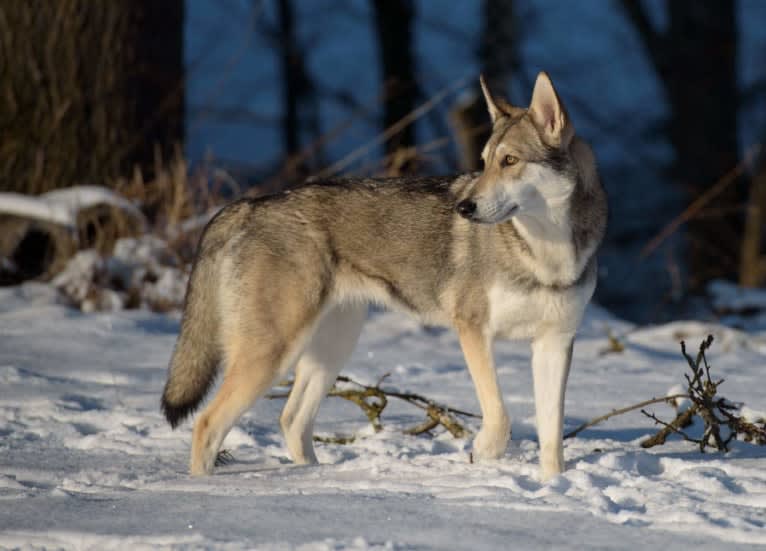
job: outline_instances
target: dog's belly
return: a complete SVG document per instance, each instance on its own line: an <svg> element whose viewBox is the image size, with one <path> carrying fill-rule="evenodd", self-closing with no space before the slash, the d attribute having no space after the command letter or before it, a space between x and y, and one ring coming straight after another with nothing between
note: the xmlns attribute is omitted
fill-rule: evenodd
<svg viewBox="0 0 766 551"><path fill-rule="evenodd" d="M515 287L497 283L491 287L488 295L490 306L490 330L497 336L512 339L527 339L548 331L567 333L574 333L579 325L586 306L592 295L596 281L586 281L582 284L564 289L553 289L546 287L541 287L531 290L521 290Z"/></svg>

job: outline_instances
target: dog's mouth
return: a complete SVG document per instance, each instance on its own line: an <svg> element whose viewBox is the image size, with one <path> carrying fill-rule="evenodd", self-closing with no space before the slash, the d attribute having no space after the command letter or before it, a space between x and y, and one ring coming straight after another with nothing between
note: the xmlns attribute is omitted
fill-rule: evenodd
<svg viewBox="0 0 766 551"><path fill-rule="evenodd" d="M458 210L459 214L472 222L480 224L489 224L489 225L502 223L507 221L517 214L520 208L519 205L514 203L499 211L499 209L489 213L481 213L478 208L468 213Z"/></svg>
<svg viewBox="0 0 766 551"><path fill-rule="evenodd" d="M517 214L520 208L518 204L512 204L508 210L506 211L504 215L498 222L503 222L508 220Z"/></svg>

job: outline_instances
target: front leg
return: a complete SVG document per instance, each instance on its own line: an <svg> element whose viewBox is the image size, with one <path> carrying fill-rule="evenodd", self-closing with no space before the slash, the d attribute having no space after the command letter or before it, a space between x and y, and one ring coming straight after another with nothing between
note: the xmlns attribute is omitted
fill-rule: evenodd
<svg viewBox="0 0 766 551"><path fill-rule="evenodd" d="M536 337L532 343L532 364L537 426L540 449L541 472L543 480L547 480L564 471L563 446L563 425L565 390L571 359L573 343L573 335L569 333L548 332Z"/></svg>
<svg viewBox="0 0 766 551"><path fill-rule="evenodd" d="M466 360L467 365L475 386L482 413L482 427L473 443L473 456L479 460L499 458L505 453L510 435L510 421L504 405L502 396L498 383L491 350L491 340L486 331L478 327L459 324L457 328L461 346Z"/></svg>

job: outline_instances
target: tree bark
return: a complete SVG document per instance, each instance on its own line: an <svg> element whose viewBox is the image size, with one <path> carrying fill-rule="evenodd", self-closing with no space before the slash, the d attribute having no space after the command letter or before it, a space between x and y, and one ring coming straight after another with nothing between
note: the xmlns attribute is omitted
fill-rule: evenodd
<svg viewBox="0 0 766 551"><path fill-rule="evenodd" d="M288 156L297 152L300 146L298 115L302 61L298 51L295 34L295 26L293 6L290 0L279 0L278 4L279 12L279 31L281 46L281 61L283 84L283 116L282 120L284 149Z"/></svg>
<svg viewBox="0 0 766 551"><path fill-rule="evenodd" d="M412 27L414 18L413 3L409 0L373 0L381 70L384 89L384 98L383 127L388 128L401 119L414 109L419 94L419 90L415 76L415 64L413 53ZM390 154L401 148L414 146L416 142L415 125L409 124L386 142L386 152Z"/></svg>
<svg viewBox="0 0 766 551"><path fill-rule="evenodd" d="M134 149L128 152L129 161L140 166L149 179L153 178L155 154L159 153L165 161L172 158L178 145L183 143L185 131L184 56L183 42L184 24L184 0L133 0L124 3L133 7L131 30L133 36L127 38L132 42L135 57L133 61L134 67L125 67L128 77L125 97L134 99L132 118L136 121L137 129Z"/></svg>
<svg viewBox="0 0 766 551"><path fill-rule="evenodd" d="M160 3L149 0L118 2L83 0L58 0L54 2L29 2L22 0L0 2L0 129L4 144L0 149L0 170L3 174L2 188L27 193L40 193L50 189L80 184L108 185L121 177L129 176L137 164L150 179L154 163L154 148L157 143L166 155L176 143L183 141L184 96L183 91L183 0L170 0Z"/></svg>
<svg viewBox="0 0 766 551"><path fill-rule="evenodd" d="M507 98L511 79L518 66L518 60L515 41L516 24L513 0L484 0L482 8L482 30L477 54L481 70L493 94ZM491 133L491 125L485 101L476 82L473 97L466 103L458 104L451 113L451 121L456 130L460 153L461 168L467 172L481 169L481 152Z"/></svg>
<svg viewBox="0 0 766 551"><path fill-rule="evenodd" d="M515 5L514 0L484 0L482 14L482 30L478 52L478 56L482 72L491 90L503 97L508 97L511 78L518 67L518 59L515 39L516 31Z"/></svg>
<svg viewBox="0 0 766 551"><path fill-rule="evenodd" d="M691 200L698 196L738 163L738 135L737 52L738 30L736 19L736 2L725 0L698 2L694 0L676 0L665 2L669 24L666 31L660 32L654 28L640 0L622 0L623 7L645 46L670 105L668 135L675 152L671 175L675 183L687 191ZM729 214L691 220L688 225L690 283L695 289L714 277L736 279L739 263L738 254L743 228L741 207L745 199L746 183L742 179L724 191L717 200L716 211Z"/></svg>
<svg viewBox="0 0 766 551"><path fill-rule="evenodd" d="M740 275L739 284L745 287L758 287L766 282L766 255L763 250L763 244L766 240L763 236L766 232L766 153L759 156L759 162L755 173L751 180L750 198L749 197L742 243Z"/></svg>
<svg viewBox="0 0 766 551"><path fill-rule="evenodd" d="M282 123L283 145L286 156L286 162L282 177L285 182L299 182L308 174L305 155L299 155L304 145L302 136L305 131L315 142L320 137L319 110L315 88L305 65L305 53L301 46L297 35L295 10L291 0L278 0L278 18L277 43L279 47L283 86L283 108ZM314 155L316 159L321 155L321 151Z"/></svg>

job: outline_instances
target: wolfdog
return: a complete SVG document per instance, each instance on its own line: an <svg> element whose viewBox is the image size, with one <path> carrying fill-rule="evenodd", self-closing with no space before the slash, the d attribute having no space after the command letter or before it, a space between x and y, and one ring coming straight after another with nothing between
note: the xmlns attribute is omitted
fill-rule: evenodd
<svg viewBox="0 0 766 551"><path fill-rule="evenodd" d="M224 377L218 391L194 425L190 465L191 475L210 474L225 435L243 413L281 377L295 367L294 385L279 420L290 455L297 464L316 463L311 434L319 406L354 348L371 302L407 311L427 323L454 327L477 393L483 420L472 449L477 460L495 459L505 454L511 428L493 362L491 347L494 338L530 339L542 479L548 479L563 471L563 407L574 336L596 284L596 252L606 228L606 200L590 147L579 138L547 74L539 73L528 109L520 108L492 96L482 78L481 85L494 127L482 154L483 172L452 177L336 180L312 183L266 198L238 200L221 210L203 232L187 290L183 317L162 399L162 410L173 428L199 405L221 368Z"/></svg>

